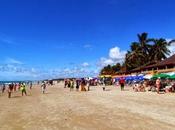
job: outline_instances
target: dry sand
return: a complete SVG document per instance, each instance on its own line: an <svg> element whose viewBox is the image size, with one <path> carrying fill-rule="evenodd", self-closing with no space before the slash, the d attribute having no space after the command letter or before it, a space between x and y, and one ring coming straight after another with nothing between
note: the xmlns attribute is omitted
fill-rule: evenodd
<svg viewBox="0 0 175 130"><path fill-rule="evenodd" d="M69 89L64 89L62 84L53 87L49 87L46 94L41 94L40 87L35 87L32 91L28 90L29 96L21 97L20 92L14 93L12 99L8 99L6 94L0 94L0 130L175 130L175 94L158 94L150 92L142 93L135 93L129 87L127 91L122 92L117 88L111 86L107 87L107 91L103 92L101 87L91 87L91 92L75 92L77 91L70 92Z"/></svg>

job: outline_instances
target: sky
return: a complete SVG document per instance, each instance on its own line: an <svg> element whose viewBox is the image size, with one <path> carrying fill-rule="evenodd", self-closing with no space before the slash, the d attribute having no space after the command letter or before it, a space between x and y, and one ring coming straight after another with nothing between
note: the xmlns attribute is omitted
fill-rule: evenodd
<svg viewBox="0 0 175 130"><path fill-rule="evenodd" d="M97 76L100 70L104 65L111 64L118 62L123 62L124 56L129 47L131 42L138 40L137 35L138 33L147 32L151 38L158 38L162 37L169 40L175 38L175 12L174 10L175 0L95 0L0 0L0 80L35 80L49 78L80 77L93 76ZM170 48L174 53L175 46Z"/></svg>

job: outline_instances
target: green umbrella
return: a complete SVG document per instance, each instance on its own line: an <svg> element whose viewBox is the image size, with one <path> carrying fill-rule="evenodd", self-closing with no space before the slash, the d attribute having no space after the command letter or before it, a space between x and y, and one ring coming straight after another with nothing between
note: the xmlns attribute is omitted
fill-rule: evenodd
<svg viewBox="0 0 175 130"><path fill-rule="evenodd" d="M163 79L170 78L170 76L166 74L157 74L153 76L152 79L156 79L159 78Z"/></svg>
<svg viewBox="0 0 175 130"><path fill-rule="evenodd" d="M171 75L173 76L170 76L170 80L171 79L175 80L175 75Z"/></svg>

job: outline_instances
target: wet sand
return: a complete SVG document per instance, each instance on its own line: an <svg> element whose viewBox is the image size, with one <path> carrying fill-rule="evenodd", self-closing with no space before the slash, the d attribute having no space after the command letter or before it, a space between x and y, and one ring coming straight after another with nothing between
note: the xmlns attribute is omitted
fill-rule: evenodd
<svg viewBox="0 0 175 130"><path fill-rule="evenodd" d="M150 92L142 93L137 93L133 92L131 88L126 88L126 91L121 92L119 88L113 87L114 86L107 87L107 91L102 91L102 87L91 87L91 91L87 92L75 92L77 91L70 92L69 89L64 89L62 83L53 87L49 87L46 94L41 94L41 91L39 87L36 87L31 90L32 91L28 90L28 96L21 97L21 93L19 92L13 93L11 100L7 98L7 94L0 94L0 130L175 130L175 94L158 94Z"/></svg>

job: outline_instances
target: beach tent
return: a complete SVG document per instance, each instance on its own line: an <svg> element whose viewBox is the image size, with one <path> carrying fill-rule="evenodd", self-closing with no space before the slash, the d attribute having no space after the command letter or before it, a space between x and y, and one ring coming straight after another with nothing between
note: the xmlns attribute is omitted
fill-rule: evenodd
<svg viewBox="0 0 175 130"><path fill-rule="evenodd" d="M170 76L166 74L160 73L162 74L157 74L152 77L151 79L156 79L160 77L162 79L170 78Z"/></svg>

